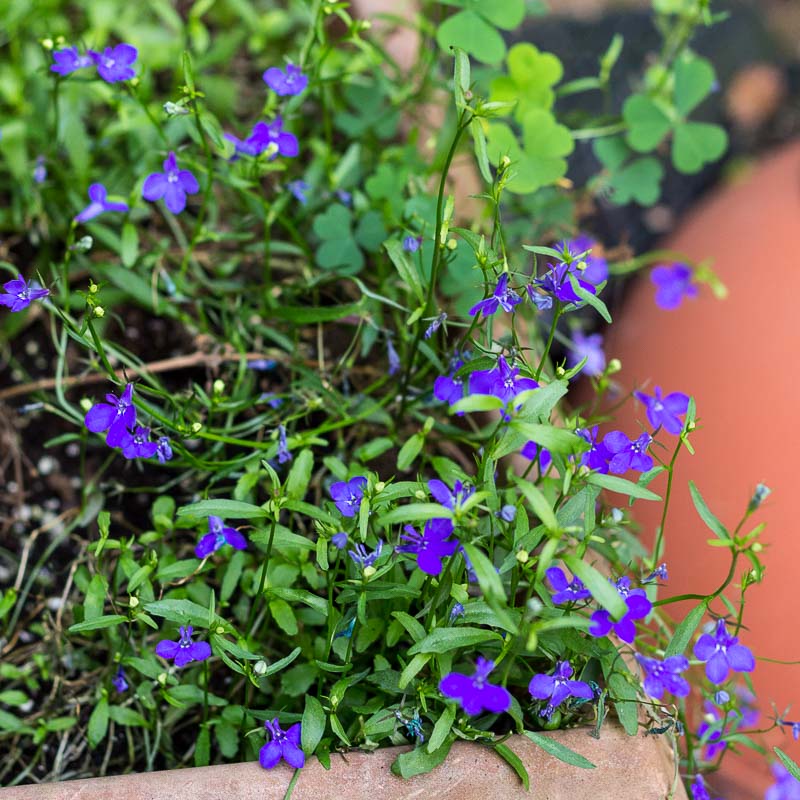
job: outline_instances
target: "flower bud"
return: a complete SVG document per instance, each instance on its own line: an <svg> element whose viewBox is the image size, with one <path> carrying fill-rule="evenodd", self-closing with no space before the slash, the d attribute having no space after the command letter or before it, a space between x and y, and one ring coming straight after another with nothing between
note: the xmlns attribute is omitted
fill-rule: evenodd
<svg viewBox="0 0 800 800"><path fill-rule="evenodd" d="M529 551L521 550L516 553L515 557L518 562L522 564L527 563L530 557Z"/></svg>
<svg viewBox="0 0 800 800"><path fill-rule="evenodd" d="M453 238L451 238L447 240L446 245L447 249L454 251L457 247L457 241Z"/></svg>
<svg viewBox="0 0 800 800"><path fill-rule="evenodd" d="M162 687L166 685L167 679L167 673L163 672L157 676L157 680L158 682Z"/></svg>
<svg viewBox="0 0 800 800"><path fill-rule="evenodd" d="M96 306L93 310L93 315L96 317L100 318L104 317L105 312L103 307L101 306Z"/></svg>
<svg viewBox="0 0 800 800"><path fill-rule="evenodd" d="M130 596L129 599L129 606L130 608L134 608L138 607L140 601L139 601L138 597L134 596Z"/></svg>
<svg viewBox="0 0 800 800"><path fill-rule="evenodd" d="M508 169L511 164L510 156L506 155L501 158L500 165L501 169L504 170Z"/></svg>
<svg viewBox="0 0 800 800"><path fill-rule="evenodd" d="M225 382L220 379L216 379L213 383L212 387L213 393L218 395L223 393L225 389Z"/></svg>
<svg viewBox="0 0 800 800"><path fill-rule="evenodd" d="M385 489L386 485L384 481L378 481L375 485L374 490L376 494L381 492Z"/></svg>
<svg viewBox="0 0 800 800"><path fill-rule="evenodd" d="M90 280L89 290L90 294L96 294L99 288L97 284Z"/></svg>
<svg viewBox="0 0 800 800"><path fill-rule="evenodd" d="M40 41L40 43L45 50L52 50L54 46L54 41L50 38L45 38Z"/></svg>
<svg viewBox="0 0 800 800"><path fill-rule="evenodd" d="M196 433L200 432L203 426L200 422L196 422L192 424L191 429L192 433Z"/></svg>
<svg viewBox="0 0 800 800"><path fill-rule="evenodd" d="M617 358L612 358L608 363L606 371L607 374L613 374L619 372L622 368L621 361Z"/></svg>
<svg viewBox="0 0 800 800"><path fill-rule="evenodd" d="M260 659L254 663L253 669L254 673L259 676L262 676L266 673L268 664L262 659Z"/></svg>
<svg viewBox="0 0 800 800"><path fill-rule="evenodd" d="M377 570L372 566L368 566L363 569L363 578L367 579L371 578L375 574Z"/></svg>

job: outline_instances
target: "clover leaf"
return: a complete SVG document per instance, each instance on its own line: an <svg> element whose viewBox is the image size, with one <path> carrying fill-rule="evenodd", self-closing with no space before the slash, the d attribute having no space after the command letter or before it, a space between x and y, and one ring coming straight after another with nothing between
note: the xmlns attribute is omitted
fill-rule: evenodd
<svg viewBox="0 0 800 800"><path fill-rule="evenodd" d="M574 150L574 141L568 128L557 123L553 115L544 109L533 109L527 113L522 122L522 143L521 147L511 128L503 123L493 123L488 126L488 149L490 161L497 166L505 155L511 159L514 176L506 186L509 191L522 194L531 193L542 187L556 182L565 175L567 168L566 156Z"/></svg>
<svg viewBox="0 0 800 800"><path fill-rule="evenodd" d="M594 153L610 173L605 186L609 193L608 199L615 204L620 205L635 202L643 206L653 205L660 197L660 185L664 175L664 167L655 157L636 158L631 161L632 151L626 145L624 139L620 136L597 140L594 145Z"/></svg>
<svg viewBox="0 0 800 800"><path fill-rule="evenodd" d="M317 264L324 269L333 270L339 273L349 275L358 273L364 267L364 257L353 235L352 228L352 213L342 204L333 204L313 221L313 231L322 241L316 252Z"/></svg>
<svg viewBox="0 0 800 800"><path fill-rule="evenodd" d="M678 171L691 174L697 172L705 166L721 157L727 147L728 139L725 130L717 125L690 121L685 118L712 92L716 81L713 67L707 60L693 56L685 56L675 65L671 103L664 97L654 98L644 94L637 94L627 99L623 107L623 118L627 126L626 140L628 145L638 152L645 153L654 150L669 133L673 133L671 155L673 163Z"/></svg>
<svg viewBox="0 0 800 800"><path fill-rule="evenodd" d="M437 32L437 40L441 48L447 52L452 47L460 48L481 62L491 64L498 64L506 54L506 46L502 36L498 33L497 28L508 30L516 28L523 20L525 13L525 4L523 0L442 0L447 5L458 7L462 9L439 25Z"/></svg>
<svg viewBox="0 0 800 800"><path fill-rule="evenodd" d="M540 52L533 44L521 43L513 46L509 51L507 59L508 75L501 76L492 81L490 100L496 102L517 102L514 114L517 121L521 122L529 111L536 108L550 109L554 103L555 95L552 87L561 80L564 70L559 59L553 54Z"/></svg>

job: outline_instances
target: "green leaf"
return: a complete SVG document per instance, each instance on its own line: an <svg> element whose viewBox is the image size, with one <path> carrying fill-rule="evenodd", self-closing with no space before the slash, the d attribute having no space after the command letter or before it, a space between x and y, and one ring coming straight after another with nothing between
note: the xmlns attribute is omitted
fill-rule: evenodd
<svg viewBox="0 0 800 800"><path fill-rule="evenodd" d="M523 734L549 754L570 765L585 769L592 769L596 766L583 756L569 748L550 736L545 734L526 730Z"/></svg>
<svg viewBox="0 0 800 800"><path fill-rule="evenodd" d="M102 697L93 710L88 721L87 736L90 748L94 749L102 742L106 735L108 729L109 717L109 705L106 697Z"/></svg>
<svg viewBox="0 0 800 800"><path fill-rule="evenodd" d="M116 626L127 621L127 617L120 615L105 615L83 622L74 624L68 628L68 633L79 633L101 629Z"/></svg>
<svg viewBox="0 0 800 800"><path fill-rule="evenodd" d="M610 193L610 200L617 205L623 205L631 202L635 202L642 206L649 207L657 202L661 193L661 185L664 175L664 167L656 158L652 157L638 158L611 176L607 186Z"/></svg>
<svg viewBox="0 0 800 800"><path fill-rule="evenodd" d="M96 573L92 578L86 590L86 597L83 605L85 621L96 619L102 616L108 589L108 583L104 576Z"/></svg>
<svg viewBox="0 0 800 800"><path fill-rule="evenodd" d="M449 737L436 751L429 753L427 749L420 746L408 752L400 754L392 765L391 770L394 774L406 779L422 774L426 774L442 763L446 758L452 745L453 737Z"/></svg>
<svg viewBox="0 0 800 800"><path fill-rule="evenodd" d="M597 473L593 473L586 478L586 482L610 491L643 500L660 501L661 497L655 493L648 489L621 477Z"/></svg>
<svg viewBox="0 0 800 800"><path fill-rule="evenodd" d="M290 664L301 654L303 648L296 647L290 654L279 660L269 665L263 675L265 677L275 674L281 671Z"/></svg>
<svg viewBox="0 0 800 800"><path fill-rule="evenodd" d="M367 251L373 253L378 252L388 234L383 224L383 218L381 213L374 210L370 210L363 215L356 226L355 235L356 242Z"/></svg>
<svg viewBox="0 0 800 800"><path fill-rule="evenodd" d="M280 598L276 598L269 602L269 609L277 625L289 636L295 636L299 631L297 620L292 607L284 600Z"/></svg>
<svg viewBox="0 0 800 800"><path fill-rule="evenodd" d="M400 690L405 689L408 685L425 666L431 658L432 654L424 654L420 653L413 657L404 668L399 679L398 685Z"/></svg>
<svg viewBox="0 0 800 800"><path fill-rule="evenodd" d="M401 506L392 510L378 518L378 523L384 527L397 522L412 522L437 518L452 518L452 511L436 503L419 503Z"/></svg>
<svg viewBox="0 0 800 800"><path fill-rule="evenodd" d="M305 495L309 484L314 462L313 452L310 449L306 448L297 454L294 460L285 485L285 492L286 496L292 499L301 500Z"/></svg>
<svg viewBox="0 0 800 800"><path fill-rule="evenodd" d="M602 661L604 675L609 692L614 699L614 707L621 724L629 736L635 736L638 731L638 689L632 679L632 675L616 652Z"/></svg>
<svg viewBox="0 0 800 800"><path fill-rule="evenodd" d="M671 120L658 104L646 95L636 94L628 98L623 105L623 117L628 127L626 138L628 145L638 152L649 152L655 149L665 137L672 126Z"/></svg>
<svg viewBox="0 0 800 800"><path fill-rule="evenodd" d="M454 89L456 106L460 108L468 105L465 95L470 89L471 78L469 56L461 49L455 46L454 51Z"/></svg>
<svg viewBox="0 0 800 800"><path fill-rule="evenodd" d="M398 471L408 471L424 446L425 438L423 434L419 433L415 433L406 441L398 453L397 464Z"/></svg>
<svg viewBox="0 0 800 800"><path fill-rule="evenodd" d="M268 594L275 596L292 603L303 603L326 617L328 613L327 600L307 590L284 587L271 587L266 590Z"/></svg>
<svg viewBox="0 0 800 800"><path fill-rule="evenodd" d="M334 305L321 307L307 306L278 306L271 311L272 316L300 324L335 321L350 316L360 316L363 311L362 303L351 303L342 305Z"/></svg>
<svg viewBox="0 0 800 800"><path fill-rule="evenodd" d="M689 481L689 487L693 502L699 515L708 528L721 540L727 541L731 538L726 528L720 521L711 511L693 481Z"/></svg>
<svg viewBox="0 0 800 800"><path fill-rule="evenodd" d="M516 102L514 116L518 122L522 122L529 111L539 108L549 110L553 105L555 98L553 86L563 78L563 68L559 59L553 54L542 52L532 44L526 42L513 45L507 55L508 75L498 77L491 83L490 102Z"/></svg>
<svg viewBox="0 0 800 800"><path fill-rule="evenodd" d="M215 737L220 751L225 758L229 759L233 759L237 754L239 746L239 732L234 726L224 723L219 723L214 728Z"/></svg>
<svg viewBox="0 0 800 800"><path fill-rule="evenodd" d="M301 749L309 756L315 751L324 734L326 726L326 715L323 706L317 698L310 694L305 697L305 706L302 718L301 733Z"/></svg>
<svg viewBox="0 0 800 800"><path fill-rule="evenodd" d="M128 727L148 727L147 721L141 714L133 709L126 707L113 705L109 707L109 716L116 724Z"/></svg>
<svg viewBox="0 0 800 800"><path fill-rule="evenodd" d="M472 544L463 544L464 549L478 578L479 585L486 600L491 604L506 605L507 600L501 579L489 558L478 548Z"/></svg>
<svg viewBox="0 0 800 800"><path fill-rule="evenodd" d="M120 256L124 266L130 268L135 264L138 256L138 247L139 249L138 234L136 228L132 223L126 222L122 227Z"/></svg>
<svg viewBox="0 0 800 800"><path fill-rule="evenodd" d="M582 580L585 585L591 592L593 597L617 620L621 619L627 612L627 605L614 586L609 582L607 578L580 557L570 553L562 556L563 560L573 574Z"/></svg>
<svg viewBox="0 0 800 800"><path fill-rule="evenodd" d="M693 174L701 170L704 166L717 160L723 155L728 145L728 137L726 131L720 126L708 123L692 122L685 122L678 125L675 131L672 146L672 160L677 170L686 174Z"/></svg>
<svg viewBox="0 0 800 800"><path fill-rule="evenodd" d="M499 410L504 406L503 400L493 395L472 394L459 400L454 404L450 406L450 413L455 414L459 412L479 412Z"/></svg>
<svg viewBox="0 0 800 800"><path fill-rule="evenodd" d="M417 268L413 262L409 254L403 250L400 242L393 239L384 242L384 246L402 281L410 292L411 291L420 303L424 303L425 299L425 290Z"/></svg>
<svg viewBox="0 0 800 800"><path fill-rule="evenodd" d="M789 772L796 780L800 781L800 767L778 747L773 748L778 757Z"/></svg>
<svg viewBox="0 0 800 800"><path fill-rule="evenodd" d="M510 427L524 435L527 439L533 441L554 453L566 454L568 455L581 453L588 448L588 443L574 432L546 424L523 422L517 419L510 422Z"/></svg>
<svg viewBox="0 0 800 800"><path fill-rule="evenodd" d="M716 79L714 69L707 59L694 56L684 57L676 63L674 74L674 93L675 105L678 111L682 116L686 116L700 104L710 93Z"/></svg>
<svg viewBox="0 0 800 800"><path fill-rule="evenodd" d="M676 629L664 653L665 658L676 655L683 654L689 642L702 619L707 609L707 603L704 601L694 608L683 620Z"/></svg>
<svg viewBox="0 0 800 800"><path fill-rule="evenodd" d="M512 751L506 744L500 743L494 746L495 751L512 767L519 777L526 792L530 790L530 779L526 768L524 764L517 754Z"/></svg>
<svg viewBox="0 0 800 800"><path fill-rule="evenodd" d="M205 500L178 508L178 516L207 517L211 515L218 516L222 518L251 519L265 518L269 515L266 510L253 504L233 500L219 499Z"/></svg>
<svg viewBox="0 0 800 800"><path fill-rule="evenodd" d="M448 703L445 707L439 718L436 722L426 748L429 753L433 753L441 747L449 735L452 726L455 720L457 707L455 703Z"/></svg>
<svg viewBox="0 0 800 800"><path fill-rule="evenodd" d="M208 766L210 759L210 730L206 725L202 725L195 741L194 762L195 767L203 767Z"/></svg>
<svg viewBox="0 0 800 800"><path fill-rule="evenodd" d="M471 10L463 10L445 20L438 27L436 37L440 47L446 52L452 47L457 47L465 51L479 61L489 64L498 64L506 54L506 46L502 37L494 27L486 21L482 15ZM504 0L492 0L499 3Z"/></svg>
<svg viewBox="0 0 800 800"><path fill-rule="evenodd" d="M205 629L208 627L208 609L192 601L185 599L165 599L144 604L143 610L152 615L162 617L171 621L184 625L188 624Z"/></svg>
<svg viewBox="0 0 800 800"><path fill-rule="evenodd" d="M528 501L532 510L550 532L557 532L560 528L551 504L545 497L539 488L529 481L516 476L512 476L515 482Z"/></svg>
<svg viewBox="0 0 800 800"><path fill-rule="evenodd" d="M423 639L415 644L406 652L410 655L423 654L440 654L449 652L459 648L472 646L479 643L495 640L502 640L500 634L492 630L463 626L449 628L436 628Z"/></svg>
<svg viewBox="0 0 800 800"><path fill-rule="evenodd" d="M493 181L493 177L491 172L488 154L486 135L481 125L477 120L473 120L470 129L473 137L474 145L474 150L477 164L482 177L490 185Z"/></svg>
<svg viewBox="0 0 800 800"><path fill-rule="evenodd" d="M573 273L569 271L568 275L573 291L583 300L589 305L594 308L607 323L612 324L612 319L608 310L604 302L595 294L582 287L578 281L578 277Z"/></svg>

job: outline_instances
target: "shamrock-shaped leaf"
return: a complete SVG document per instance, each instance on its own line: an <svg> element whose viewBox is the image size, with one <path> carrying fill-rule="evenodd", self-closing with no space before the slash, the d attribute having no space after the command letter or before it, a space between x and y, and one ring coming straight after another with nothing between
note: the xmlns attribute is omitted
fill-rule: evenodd
<svg viewBox="0 0 800 800"><path fill-rule="evenodd" d="M378 211L370 210L363 215L356 227L355 236L356 242L369 252L377 252L381 247L388 235L383 223L383 217Z"/></svg>
<svg viewBox="0 0 800 800"><path fill-rule="evenodd" d="M316 252L317 264L324 269L333 270L342 274L355 274L363 268L364 262L363 255L352 233L352 214L344 205L334 204L314 220L313 231L322 241Z"/></svg>
<svg viewBox="0 0 800 800"><path fill-rule="evenodd" d="M623 105L623 117L628 127L626 139L631 148L639 152L650 152L658 146L670 130L672 126L672 122L666 111L655 101L646 95L636 94L628 98Z"/></svg>
<svg viewBox="0 0 800 800"><path fill-rule="evenodd" d="M694 122L684 122L677 126L672 145L672 160L677 170L684 173L690 174L698 172L704 166L715 161L720 158L727 148L728 140L727 134L723 128L714 124Z"/></svg>
<svg viewBox="0 0 800 800"><path fill-rule="evenodd" d="M609 192L609 200L615 204L622 205L632 202L645 206L653 205L660 197L660 185L664 175L664 168L655 157L637 158L631 161L632 152L626 145L622 136L605 138L595 141L594 150L596 156L611 174L605 185Z"/></svg>
<svg viewBox="0 0 800 800"><path fill-rule="evenodd" d="M513 46L507 55L508 75L496 78L491 85L491 102L517 102L515 110L515 118L521 122L530 110L537 108L551 109L555 96L552 88L563 77L563 66L554 54L540 52L533 44L521 43Z"/></svg>
<svg viewBox="0 0 800 800"><path fill-rule="evenodd" d="M708 95L712 90L716 81L715 73L711 64L705 59L697 57L682 58L675 67L674 80L674 93L675 105L679 113L685 117L699 105Z"/></svg>
<svg viewBox="0 0 800 800"><path fill-rule="evenodd" d="M506 154L511 160L515 176L507 183L507 189L515 193L526 194L557 181L566 173L567 166L566 157L574 148L574 142L569 129L557 123L551 112L541 109L534 109L527 113L522 123L522 147L518 142L512 130L503 123L489 124L488 139L489 158L496 166Z"/></svg>
<svg viewBox="0 0 800 800"><path fill-rule="evenodd" d="M386 98L386 93L379 81L363 85L348 85L344 92L346 100L352 111L338 113L335 118L336 127L354 139L360 139L370 130L380 139L388 139L395 135L399 119L399 111L391 107Z"/></svg>
<svg viewBox="0 0 800 800"><path fill-rule="evenodd" d="M525 12L525 0L446 0L442 0L446 4L463 9L447 19L437 29L437 40L441 48L446 51L451 47L458 47L483 63L498 64L506 54L506 44L496 28L510 30L516 28L523 20Z"/></svg>

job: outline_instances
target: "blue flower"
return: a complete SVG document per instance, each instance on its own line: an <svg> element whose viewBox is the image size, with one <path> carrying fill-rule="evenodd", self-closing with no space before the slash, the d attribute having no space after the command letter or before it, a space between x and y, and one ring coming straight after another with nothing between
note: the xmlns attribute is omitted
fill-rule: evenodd
<svg viewBox="0 0 800 800"><path fill-rule="evenodd" d="M622 474L631 469L644 472L653 468L653 458L647 454L647 450L653 439L648 433L643 433L635 440L631 440L622 431L612 431L603 438L603 445L609 454L608 471L617 474Z"/></svg>
<svg viewBox="0 0 800 800"><path fill-rule="evenodd" d="M705 671L708 678L713 684L722 684L728 676L729 669L738 672L752 672L755 667L755 660L749 648L738 643L738 638L727 633L725 621L719 618L714 636L706 633L700 636L694 647L694 654L697 659L706 663Z"/></svg>
<svg viewBox="0 0 800 800"><path fill-rule="evenodd" d="M579 578L573 577L571 581L568 580L564 572L558 567L551 567L546 570L546 576L552 587L555 590L552 596L552 600L555 605L591 598L591 593Z"/></svg>
<svg viewBox="0 0 800 800"><path fill-rule="evenodd" d="M416 252L420 249L423 240L422 236L406 235L402 241L402 247L404 251L412 253Z"/></svg>
<svg viewBox="0 0 800 800"><path fill-rule="evenodd" d="M159 462L163 464L167 461L172 459L173 455L173 452L169 438L165 436L160 436L157 441L157 446L156 455Z"/></svg>
<svg viewBox="0 0 800 800"><path fill-rule="evenodd" d="M582 234L569 241L563 241L559 246L566 258L574 263L583 252L587 255L581 260L585 266L582 270L576 265L576 272L586 281L596 286L608 279L609 273L608 263L606 259L600 256L592 255L590 251L597 246L596 242L586 235Z"/></svg>
<svg viewBox="0 0 800 800"><path fill-rule="evenodd" d="M783 720L779 719L777 721L779 725L787 727L791 727L792 735L795 741L800 740L800 722L795 722L787 720Z"/></svg>
<svg viewBox="0 0 800 800"><path fill-rule="evenodd" d="M591 470L600 472L606 474L609 470L608 462L611 457L611 455L602 442L598 442L598 426L594 426L590 429L577 428L574 432L590 444L590 449L582 453L580 465L585 466Z"/></svg>
<svg viewBox="0 0 800 800"><path fill-rule="evenodd" d="M641 582L645 584L652 582L657 579L667 581L668 577L667 567L666 563L662 563L645 578Z"/></svg>
<svg viewBox="0 0 800 800"><path fill-rule="evenodd" d="M455 620L465 615L465 611L464 607L460 602L456 602L453 607L450 613L449 618L450 624L454 624Z"/></svg>
<svg viewBox="0 0 800 800"><path fill-rule="evenodd" d="M464 396L464 383L461 377L456 377L456 373L463 367L464 361L456 355L451 361L449 374L445 376L438 376L434 382L433 393L435 398L452 406ZM458 416L463 416L464 412L458 412Z"/></svg>
<svg viewBox="0 0 800 800"><path fill-rule="evenodd" d="M596 287L592 284L580 277L574 265L563 262L551 266L547 273L541 278L534 279L531 284L527 286L528 295L532 302L540 309L549 307L553 304L551 298L554 297L563 303L579 303L583 301L577 294L572 287L570 276L574 275L579 286L591 294L596 294ZM535 291L535 287L544 290L547 299L542 299L541 295Z"/></svg>
<svg viewBox="0 0 800 800"><path fill-rule="evenodd" d="M166 206L173 214L177 214L185 209L187 194L194 194L199 192L199 184L190 171L178 169L177 160L174 152L170 152L167 158L163 163L163 171L150 174L145 180L142 191L143 198L151 202L164 198Z"/></svg>
<svg viewBox="0 0 800 800"><path fill-rule="evenodd" d="M505 271L498 280L494 292L490 297L483 300L474 305L469 311L470 316L475 316L481 313L485 316L489 316L495 314L500 307L507 312L512 312L515 306L522 302L522 299L514 289L508 287L509 274Z"/></svg>
<svg viewBox="0 0 800 800"><path fill-rule="evenodd" d="M277 455L278 463L283 464L292 460L292 455L288 448L286 430L285 425L281 424L278 427L279 439Z"/></svg>
<svg viewBox="0 0 800 800"><path fill-rule="evenodd" d="M303 180L296 180L288 183L286 187L289 191L302 205L306 205L308 202L308 198L307 193L311 188L310 184Z"/></svg>
<svg viewBox="0 0 800 800"><path fill-rule="evenodd" d="M49 290L41 287L36 288L33 281L27 282L20 273L17 279L6 282L3 286L4 294L0 294L0 306L5 306L9 308L11 312L17 312L23 310L29 306L32 301L40 299L49 295Z"/></svg>
<svg viewBox="0 0 800 800"><path fill-rule="evenodd" d="M44 157L40 155L37 157L34 169L32 175L32 177L35 183L40 184L46 180L47 176L47 170Z"/></svg>
<svg viewBox="0 0 800 800"><path fill-rule="evenodd" d="M166 640L159 641L155 649L156 655L169 660L174 660L175 667L181 667L193 661L203 661L210 657L211 653L210 645L206 642L193 642L192 637L193 629L191 625L179 628L179 638L177 642Z"/></svg>
<svg viewBox="0 0 800 800"><path fill-rule="evenodd" d="M86 222L105 212L125 212L129 210L128 205L124 202L112 202L107 200L107 191L103 184L97 183L89 185L88 194L91 203L74 217L74 221L80 223Z"/></svg>
<svg viewBox="0 0 800 800"><path fill-rule="evenodd" d="M692 283L693 274L691 269L686 264L676 263L670 266L657 266L651 272L650 277L651 281L656 287L655 301L658 306L665 310L672 310L679 307L684 297L693 298L697 296L698 292L697 286Z"/></svg>
<svg viewBox="0 0 800 800"><path fill-rule="evenodd" d="M136 410L132 403L133 389L133 383L128 383L118 399L113 393L106 394L106 403L99 403L92 406L85 416L85 425L89 431L97 433L108 430L106 441L111 448L119 446L123 437L128 433L128 429L133 427L136 421Z"/></svg>
<svg viewBox="0 0 800 800"><path fill-rule="evenodd" d="M296 769L303 768L305 761L305 755L300 746L301 740L301 723L295 723L284 732L281 728L277 718L265 721L265 727L271 735L271 741L267 743L260 749L259 760L262 767L266 769L272 769L283 759L290 766Z"/></svg>
<svg viewBox="0 0 800 800"><path fill-rule="evenodd" d="M513 522L516 517L517 509L515 505L507 504L502 506L500 510L496 512L496 516L503 521L509 523Z"/></svg>
<svg viewBox="0 0 800 800"><path fill-rule="evenodd" d="M540 448L538 444L533 441L528 441L519 452L523 457L533 461L538 461L539 471L544 472L552 462L552 457L549 451L545 448Z"/></svg>
<svg viewBox="0 0 800 800"><path fill-rule="evenodd" d="M121 447L123 456L128 459L145 458L149 458L157 454L158 447L158 443L150 440L150 428L138 425L132 430L126 430L119 440L119 447Z"/></svg>
<svg viewBox="0 0 800 800"><path fill-rule="evenodd" d="M538 388L538 384L534 379L519 377L520 370L516 367L512 368L503 356L499 356L496 367L489 370L476 370L470 374L469 383L469 394L477 394L492 395L502 400L506 406L521 392ZM511 420L508 412L503 410L502 415L506 421Z"/></svg>
<svg viewBox="0 0 800 800"><path fill-rule="evenodd" d="M428 487L430 492L437 501L446 508L453 511L460 509L466 500L475 492L475 488L462 484L461 480L456 480L452 491L444 482L438 479L432 479L428 481Z"/></svg>
<svg viewBox="0 0 800 800"><path fill-rule="evenodd" d="M331 537L331 540L335 547L340 550L344 549L348 543L348 536L346 532L338 532Z"/></svg>
<svg viewBox="0 0 800 800"><path fill-rule="evenodd" d="M528 691L534 699L548 700L547 704L540 712L540 716L549 719L560 704L569 697L581 698L587 700L592 700L595 696L590 686L585 682L571 679L573 670L568 660L559 661L553 674L540 674L534 675L529 684Z"/></svg>
<svg viewBox="0 0 800 800"><path fill-rule="evenodd" d="M776 779L776 783L767 789L764 800L800 800L800 781L796 778L781 764L776 762L772 766L773 773Z"/></svg>
<svg viewBox="0 0 800 800"><path fill-rule="evenodd" d="M371 553L367 551L365 545L360 543L355 545L354 550L349 550L348 554L357 566L363 569L367 567L372 567L380 556L384 542L379 538L375 550Z"/></svg>
<svg viewBox="0 0 800 800"><path fill-rule="evenodd" d="M689 398L686 394L678 392L669 393L666 397L662 397L661 388L656 386L652 397L640 391L635 391L634 396L645 405L648 419L654 430L662 427L668 432L678 436L683 430L683 423L680 417L688 412Z"/></svg>
<svg viewBox="0 0 800 800"><path fill-rule="evenodd" d="M488 682L488 677L494 666L494 662L478 656L474 675L470 676L452 671L439 682L439 690L447 697L458 700L465 712L472 717L485 710L494 713L501 713L508 710L511 704L511 696L505 688Z"/></svg>
<svg viewBox="0 0 800 800"><path fill-rule="evenodd" d="M422 535L409 525L404 526L405 534L401 534L400 538L408 543L395 548L397 552L417 555L417 565L421 571L427 574L437 576L442 572L442 559L452 555L460 545L456 539L448 540L449 536L453 533L453 524L451 520L443 518L437 518L426 521Z"/></svg>
<svg viewBox="0 0 800 800"><path fill-rule="evenodd" d="M53 53L54 64L50 65L50 70L59 74L65 76L79 69L90 67L95 63L90 55L80 55L77 47L72 46L55 51Z"/></svg>
<svg viewBox="0 0 800 800"><path fill-rule="evenodd" d="M233 528L225 526L223 521L219 516L209 515L208 524L209 533L203 536L195 547L195 554L197 558L204 559L227 544L238 550L244 550L247 546L247 540L240 532Z"/></svg>
<svg viewBox="0 0 800 800"><path fill-rule="evenodd" d="M627 606L627 611L620 620L614 621L607 610L599 609L590 616L589 634L595 637L603 637L613 630L616 635L623 641L630 644L634 641L636 631L635 620L643 619L648 616L652 609L652 605L643 589L630 589L630 578L622 577L615 584L617 590Z"/></svg>
<svg viewBox="0 0 800 800"><path fill-rule="evenodd" d="M136 60L138 53L137 49L130 44L122 43L113 48L105 48L102 54L92 50L88 51L97 68L98 73L104 81L111 83L132 79L136 74L132 66Z"/></svg>
<svg viewBox="0 0 800 800"><path fill-rule="evenodd" d="M393 344L391 337L387 336L386 342L388 362L389 362L388 375L392 376L397 374L401 369L401 360Z"/></svg>
<svg viewBox="0 0 800 800"><path fill-rule="evenodd" d="M354 517L359 511L364 492L368 482L366 477L362 476L357 476L346 482L343 481L332 484L330 488L330 494L337 508L343 516L350 517Z"/></svg>
<svg viewBox="0 0 800 800"><path fill-rule="evenodd" d="M575 331L569 349L567 361L569 367L574 368L586 357L586 362L580 371L590 376L600 376L606 368L606 358L603 349L603 336L597 333L586 336L580 331Z"/></svg>
<svg viewBox="0 0 800 800"><path fill-rule="evenodd" d="M300 68L292 64L288 64L285 71L277 67L270 67L264 72L262 77L267 86L280 96L293 96L298 95L304 91L308 84L308 77L302 73Z"/></svg>
<svg viewBox="0 0 800 800"><path fill-rule="evenodd" d="M117 692L122 693L126 691L129 687L124 670L120 665L117 672L111 682Z"/></svg>
<svg viewBox="0 0 800 800"><path fill-rule="evenodd" d="M671 656L662 661L636 653L636 659L645 671L644 690L655 699L660 700L665 691L669 692L678 697L687 697L690 691L689 683L679 674L689 668L688 659L682 655Z"/></svg>
<svg viewBox="0 0 800 800"><path fill-rule="evenodd" d="M442 312L433 320L425 331L423 336L426 340L431 338L433 335L441 326L445 322L447 318L446 312Z"/></svg>

